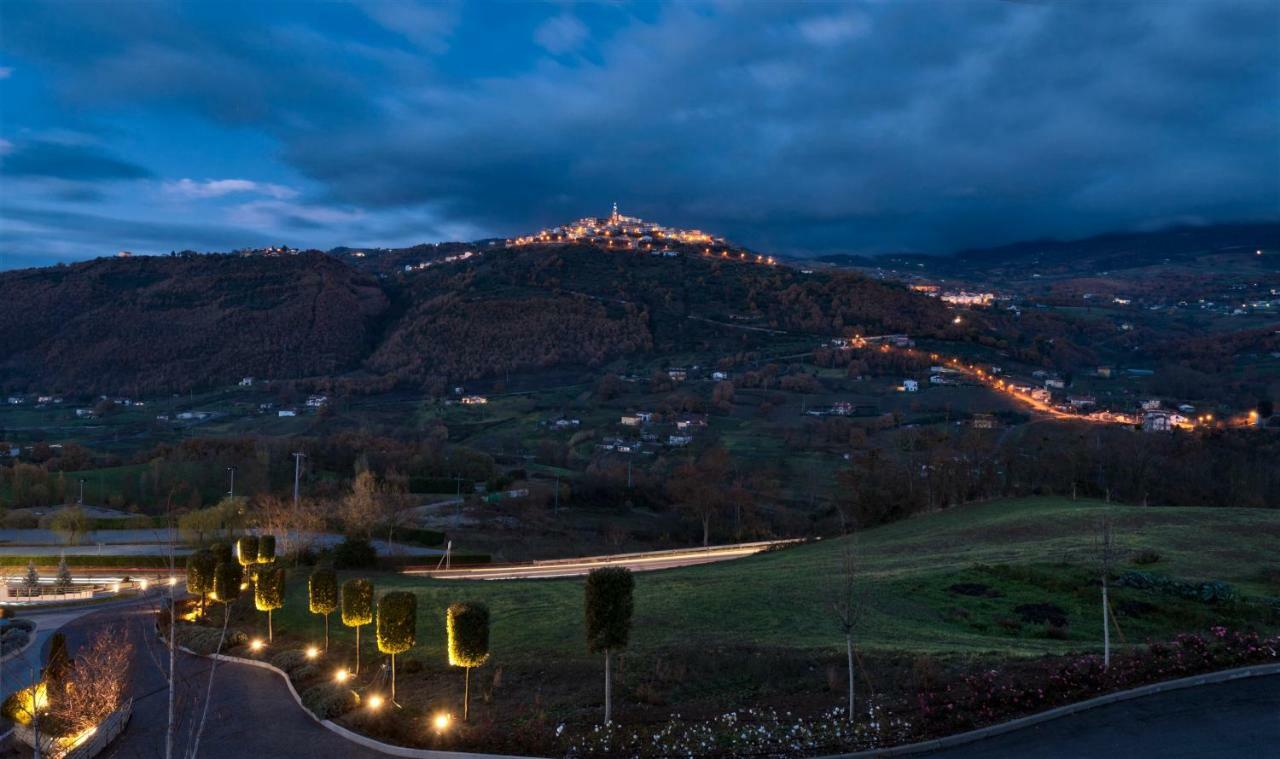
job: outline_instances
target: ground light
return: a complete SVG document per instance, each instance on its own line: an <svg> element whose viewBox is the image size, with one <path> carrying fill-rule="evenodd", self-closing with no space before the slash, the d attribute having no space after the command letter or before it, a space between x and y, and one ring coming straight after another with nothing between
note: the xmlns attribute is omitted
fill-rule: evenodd
<svg viewBox="0 0 1280 759"><path fill-rule="evenodd" d="M451 716L447 713L442 712L436 714L432 719L432 725L437 733L443 733L450 727L451 721Z"/></svg>
<svg viewBox="0 0 1280 759"><path fill-rule="evenodd" d="M255 638L250 642L250 646L251 650L256 652L261 650L265 647L265 643L260 639Z"/></svg>
<svg viewBox="0 0 1280 759"><path fill-rule="evenodd" d="M336 682L340 683L344 683L348 680L350 676L350 671L342 669L335 672L334 678Z"/></svg>
<svg viewBox="0 0 1280 759"><path fill-rule="evenodd" d="M379 695L371 695L368 700L368 705L370 709L375 711L381 708L385 700Z"/></svg>
<svg viewBox="0 0 1280 759"><path fill-rule="evenodd" d="M309 646L306 650L305 654L308 659L315 659L319 654L319 649L315 646Z"/></svg>
<svg viewBox="0 0 1280 759"><path fill-rule="evenodd" d="M145 591L149 588L149 583L147 579L143 579L139 581L139 586L141 591Z"/></svg>

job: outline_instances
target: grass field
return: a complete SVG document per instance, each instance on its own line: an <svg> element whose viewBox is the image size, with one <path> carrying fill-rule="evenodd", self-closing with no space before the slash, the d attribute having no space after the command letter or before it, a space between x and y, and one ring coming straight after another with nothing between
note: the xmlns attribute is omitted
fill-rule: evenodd
<svg viewBox="0 0 1280 759"><path fill-rule="evenodd" d="M1097 648L1101 634L1101 611L1092 554L1097 525L1104 515L1113 519L1116 540L1124 556L1116 565L1116 574L1135 568L1185 580L1219 580L1231 583L1245 598L1240 603L1216 606L1159 594L1156 590L1114 589L1113 597L1121 633L1112 640L1134 643L1218 624L1278 628L1275 611L1249 597L1280 596L1280 559L1273 548L1280 543L1280 511L1236 509L1145 508L1054 498L1003 500L959 508L863 532L857 540L868 608L859 638L863 651L1022 656ZM840 538L725 563L637 575L632 650L638 653L703 647L754 646L763 649L834 650L843 644L829 610L847 539ZM492 647L496 658L510 662L586 659L582 630L581 579L489 582L442 581L394 575L377 575L376 590L414 590L419 600L418 645L412 657L444 658L444 610L451 601L474 600L489 603L493 617ZM291 577L287 605L275 618L292 632L321 629L319 619L308 615L302 570ZM1069 623L1052 638L1044 625L1020 620L1017 606L1042 604L1058 606ZM948 589L962 583L988 587L989 593L971 597ZM1137 567L1131 559L1142 550L1160 554L1156 563ZM339 640L351 637L334 616L333 627Z"/></svg>

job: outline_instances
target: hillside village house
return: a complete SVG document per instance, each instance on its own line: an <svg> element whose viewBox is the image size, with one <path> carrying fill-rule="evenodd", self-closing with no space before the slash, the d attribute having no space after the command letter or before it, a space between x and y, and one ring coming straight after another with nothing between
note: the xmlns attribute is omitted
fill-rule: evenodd
<svg viewBox="0 0 1280 759"><path fill-rule="evenodd" d="M461 398L460 402L464 405L484 405L488 403L487 397L478 395L469 395Z"/></svg>
<svg viewBox="0 0 1280 759"><path fill-rule="evenodd" d="M1029 394L1032 399L1046 404L1052 397L1050 391L1044 388L1032 388Z"/></svg>
<svg viewBox="0 0 1280 759"><path fill-rule="evenodd" d="M1071 406L1078 409L1096 405L1096 399L1092 396L1069 396L1068 401Z"/></svg>
<svg viewBox="0 0 1280 759"><path fill-rule="evenodd" d="M289 409L283 409L278 411L278 417L295 417L297 413L293 410Z"/></svg>
<svg viewBox="0 0 1280 759"><path fill-rule="evenodd" d="M917 392L919 389L918 381L913 379L906 379L903 381L902 390L905 392Z"/></svg>
<svg viewBox="0 0 1280 759"><path fill-rule="evenodd" d="M1065 389L1065 381L1058 378L1049 378L1044 380L1044 386L1048 389L1058 389L1060 390Z"/></svg>
<svg viewBox="0 0 1280 759"><path fill-rule="evenodd" d="M686 446L692 443L693 439L692 435L669 435L667 442L668 445L674 447L681 447Z"/></svg>
<svg viewBox="0 0 1280 759"><path fill-rule="evenodd" d="M1148 432L1171 432L1174 427L1172 416L1174 416L1171 412L1155 410L1147 410L1142 417L1142 430Z"/></svg>
<svg viewBox="0 0 1280 759"><path fill-rule="evenodd" d="M682 382L687 379L688 373L686 369L680 368L672 368L667 371L668 377L673 381Z"/></svg>
<svg viewBox="0 0 1280 759"><path fill-rule="evenodd" d="M25 403L25 398L18 396L8 396L7 402L11 405L20 405Z"/></svg>

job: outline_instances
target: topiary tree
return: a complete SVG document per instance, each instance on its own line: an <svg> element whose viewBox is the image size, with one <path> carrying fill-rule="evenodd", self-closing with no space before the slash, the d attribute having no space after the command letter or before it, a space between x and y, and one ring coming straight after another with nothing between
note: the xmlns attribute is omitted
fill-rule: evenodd
<svg viewBox="0 0 1280 759"><path fill-rule="evenodd" d="M232 546L225 543L213 543L208 550L214 555L217 564L231 564L235 562L234 551Z"/></svg>
<svg viewBox="0 0 1280 759"><path fill-rule="evenodd" d="M355 673L359 675L360 663L360 627L373 622L373 600L374 590L372 582L363 578L356 578L348 581L341 586L341 620L344 625L356 628L356 662Z"/></svg>
<svg viewBox="0 0 1280 759"><path fill-rule="evenodd" d="M187 584L188 591L199 595L200 603L200 615L204 616L206 595L213 591L214 570L217 566L217 559L211 551L201 550L191 554L188 558L186 570Z"/></svg>
<svg viewBox="0 0 1280 759"><path fill-rule="evenodd" d="M450 665L465 668L463 721L467 722L469 714L469 674L471 668L482 666L489 657L490 615L487 606L477 603L454 603L447 608L447 627L448 655Z"/></svg>
<svg viewBox="0 0 1280 759"><path fill-rule="evenodd" d="M30 594L34 594L39 588L39 574L34 564L34 561L29 561L23 583Z"/></svg>
<svg viewBox="0 0 1280 759"><path fill-rule="evenodd" d="M255 605L257 609L268 613L268 640L273 641L272 611L280 608L284 605L285 589L285 571L283 567L265 567L259 573L255 589Z"/></svg>
<svg viewBox="0 0 1280 759"><path fill-rule="evenodd" d="M258 538L257 555L257 563L264 564L273 562L276 557L276 538L272 535L263 535Z"/></svg>
<svg viewBox="0 0 1280 759"><path fill-rule="evenodd" d="M377 607L376 635L379 652L391 655L391 698L394 703L396 693L396 678L395 655L411 649L416 641L416 597L413 593L405 591L393 591L385 594L379 601Z"/></svg>
<svg viewBox="0 0 1280 759"><path fill-rule="evenodd" d="M245 567L258 562L258 537L251 535L247 535L238 539L236 544L237 552L237 559L240 565Z"/></svg>
<svg viewBox="0 0 1280 759"><path fill-rule="evenodd" d="M605 725L611 723L611 656L614 649L625 648L628 642L634 605L633 599L634 579L630 570L622 567L605 567L589 572L585 587L585 614L586 636L589 650L594 653L603 652L605 656Z"/></svg>
<svg viewBox="0 0 1280 759"><path fill-rule="evenodd" d="M241 588L243 570L238 564L227 562L220 562L215 567L212 577L212 585L211 590L214 600L227 606L239 599Z"/></svg>
<svg viewBox="0 0 1280 759"><path fill-rule="evenodd" d="M314 614L320 614L324 616L325 624L325 651L327 652L329 637L329 615L338 608L338 590L336 573L333 569L325 567L319 567L311 574L308 581L308 589L309 611Z"/></svg>

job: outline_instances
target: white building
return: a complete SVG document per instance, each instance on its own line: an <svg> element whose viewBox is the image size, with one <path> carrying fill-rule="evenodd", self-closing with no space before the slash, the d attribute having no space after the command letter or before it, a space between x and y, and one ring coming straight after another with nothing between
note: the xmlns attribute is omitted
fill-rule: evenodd
<svg viewBox="0 0 1280 759"><path fill-rule="evenodd" d="M908 392L917 392L919 389L918 381L913 379L905 379L903 382L903 391Z"/></svg>
<svg viewBox="0 0 1280 759"><path fill-rule="evenodd" d="M295 417L297 413L293 410L289 409L283 409L278 411L278 417Z"/></svg>

